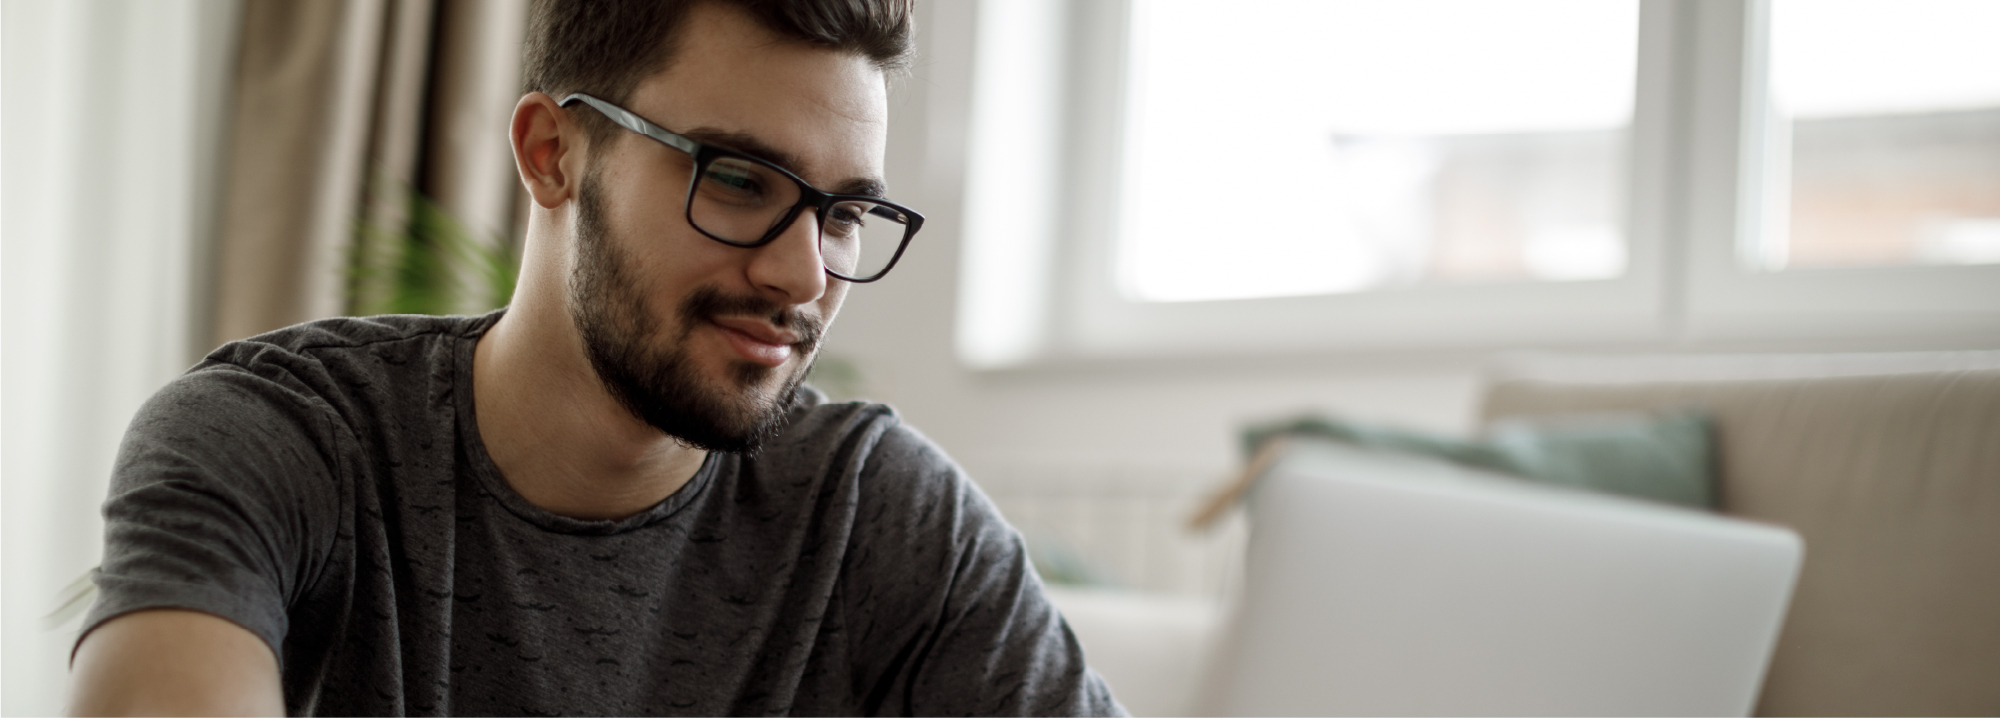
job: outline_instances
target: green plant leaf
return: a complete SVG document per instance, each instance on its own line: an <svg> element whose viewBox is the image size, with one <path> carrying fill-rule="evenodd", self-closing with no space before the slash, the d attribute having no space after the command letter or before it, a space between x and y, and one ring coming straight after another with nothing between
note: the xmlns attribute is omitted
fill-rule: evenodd
<svg viewBox="0 0 2000 718"><path fill-rule="evenodd" d="M356 220L348 267L348 313L357 315L482 313L502 306L512 297L520 263L502 236L494 235L487 241L479 241L463 222L427 196L402 182L377 182L376 187L393 187L402 208L401 223L381 224L365 215Z"/></svg>

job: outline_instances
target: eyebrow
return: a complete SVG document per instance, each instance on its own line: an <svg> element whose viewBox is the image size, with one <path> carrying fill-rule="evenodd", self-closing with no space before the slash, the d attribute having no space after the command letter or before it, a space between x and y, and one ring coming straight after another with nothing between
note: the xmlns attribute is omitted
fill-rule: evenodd
<svg viewBox="0 0 2000 718"><path fill-rule="evenodd" d="M758 158L787 169L797 174L796 168L803 164L796 156L767 144L752 135L701 128L678 133L702 143L715 145ZM873 178L849 178L838 183L826 191L835 194L859 195L883 198L886 187L883 181Z"/></svg>

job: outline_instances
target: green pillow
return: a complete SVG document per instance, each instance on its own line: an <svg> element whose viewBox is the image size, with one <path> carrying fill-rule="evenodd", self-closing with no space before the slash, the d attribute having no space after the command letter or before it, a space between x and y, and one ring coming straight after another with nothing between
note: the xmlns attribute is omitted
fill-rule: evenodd
<svg viewBox="0 0 2000 718"><path fill-rule="evenodd" d="M1045 584L1091 587L1114 587L1119 585L1080 553L1052 533L1029 526L1019 528L1027 547L1030 563Z"/></svg>
<svg viewBox="0 0 2000 718"><path fill-rule="evenodd" d="M1687 409L1647 413L1579 414L1495 420L1482 439L1468 440L1324 417L1310 416L1252 426L1243 432L1245 447L1250 454L1267 439L1283 434L1316 437L1367 447L1436 457L1464 465L1539 481L1710 509L1716 505L1710 418L1702 412Z"/></svg>

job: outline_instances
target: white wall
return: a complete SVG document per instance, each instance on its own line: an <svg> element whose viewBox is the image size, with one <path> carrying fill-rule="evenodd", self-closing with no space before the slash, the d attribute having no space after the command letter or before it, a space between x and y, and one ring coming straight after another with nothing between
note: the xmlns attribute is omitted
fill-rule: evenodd
<svg viewBox="0 0 2000 718"><path fill-rule="evenodd" d="M891 196L926 213L928 222L897 269L880 283L855 287L829 336L826 353L855 363L868 396L896 405L909 422L934 438L982 482L995 483L1061 466L1072 476L1080 466L1127 474L1133 469L1159 468L1163 474L1224 473L1236 464L1235 432L1243 422L1313 409L1443 431L1469 430L1481 357L1473 354L1404 356L1316 357L1106 364L979 372L963 367L954 349L967 136L975 3L940 2L919 4L922 63L893 90L888 171Z"/></svg>
<svg viewBox="0 0 2000 718"><path fill-rule="evenodd" d="M41 626L58 591L98 562L103 527L98 511L118 440L137 405L190 364L196 354L194 312L211 215L224 78L233 38L234 0L7 0L0 10L4 34L4 196L0 226L4 241L4 448L0 448L4 497L4 611L0 613L0 709L9 715L60 713L75 625Z"/></svg>

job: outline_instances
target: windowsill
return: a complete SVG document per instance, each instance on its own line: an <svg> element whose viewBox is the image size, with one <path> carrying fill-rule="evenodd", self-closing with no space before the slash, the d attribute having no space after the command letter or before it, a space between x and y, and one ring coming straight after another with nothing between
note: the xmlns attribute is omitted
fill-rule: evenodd
<svg viewBox="0 0 2000 718"><path fill-rule="evenodd" d="M1267 374L1344 373L1452 373L1483 370L1502 356L1530 353L1621 355L1672 355L1845 354L2000 350L2000 327L1989 317L1981 328L1973 322L1955 323L1928 316L1929 322L1905 322L1901 333L1844 331L1798 327L1784 334L1768 331L1769 323L1746 318L1738 327L1766 327L1766 332L1742 331L1707 339L1586 340L1536 343L1474 342L1415 347L1286 350L1252 350L1215 347L1201 350L1108 353L1045 352L1017 362L996 366L976 366L961 360L960 367L982 377L1004 380L1011 378L1156 375L1187 376L1218 372ZM1938 331L1939 327L1980 328L1984 331Z"/></svg>

